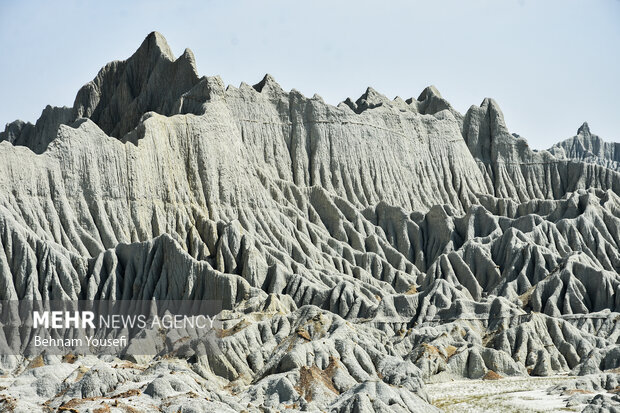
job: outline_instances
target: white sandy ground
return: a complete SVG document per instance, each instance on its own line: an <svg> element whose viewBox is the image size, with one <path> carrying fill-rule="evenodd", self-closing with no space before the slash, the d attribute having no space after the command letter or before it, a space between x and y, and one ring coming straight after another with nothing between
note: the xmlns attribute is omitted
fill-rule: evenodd
<svg viewBox="0 0 620 413"><path fill-rule="evenodd" d="M567 397L547 394L547 388L575 378L570 376L553 376L551 377L526 377L504 378L500 380L457 380L439 383L427 384L426 390L430 397L433 404L447 412L500 412L504 413L515 412L560 412L581 411L585 405L566 407Z"/></svg>

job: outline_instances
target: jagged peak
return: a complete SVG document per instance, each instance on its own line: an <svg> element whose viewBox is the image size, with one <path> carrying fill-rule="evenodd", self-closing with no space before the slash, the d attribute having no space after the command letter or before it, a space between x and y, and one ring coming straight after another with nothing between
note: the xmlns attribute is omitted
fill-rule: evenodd
<svg viewBox="0 0 620 413"><path fill-rule="evenodd" d="M578 129L577 135L581 135L587 136L591 135L590 129L588 124L587 122L583 122L583 123Z"/></svg>
<svg viewBox="0 0 620 413"><path fill-rule="evenodd" d="M184 53L183 51L182 57L186 57L185 56L190 60L195 62L195 56L192 50L188 48L185 48Z"/></svg>
<svg viewBox="0 0 620 413"><path fill-rule="evenodd" d="M489 115L499 120L501 124L505 126L504 116L502 111L497 101L492 98L486 97L488 98L484 98L480 106L480 108L487 111Z"/></svg>
<svg viewBox="0 0 620 413"><path fill-rule="evenodd" d="M339 104L338 107L342 107L343 105L347 107L353 111L353 112L357 112L357 105L352 100L350 97L347 97L344 101Z"/></svg>
<svg viewBox="0 0 620 413"><path fill-rule="evenodd" d="M156 31L154 31L148 34L134 55L141 53L139 52L153 53L158 52L169 60L174 61L175 59L174 55L165 38L162 34Z"/></svg>
<svg viewBox="0 0 620 413"><path fill-rule="evenodd" d="M361 113L366 110L385 105L386 104L390 105L390 100L384 95L380 93L373 88L369 86L363 94L354 102L348 97L343 103L348 106L357 113Z"/></svg>
<svg viewBox="0 0 620 413"><path fill-rule="evenodd" d="M512 156L513 150L520 150L524 154L532 153L525 139L514 135L510 133L505 123L504 117L498 103L493 98L484 98L479 106L472 105L466 113L464 117L462 129L463 136L471 152L474 157L485 162L489 162L500 157L508 157Z"/></svg>
<svg viewBox="0 0 620 413"><path fill-rule="evenodd" d="M265 91L272 90L281 91L283 90L277 82L273 76L267 73L259 83L252 86L257 92L262 93L264 89Z"/></svg>
<svg viewBox="0 0 620 413"><path fill-rule="evenodd" d="M386 96L380 93L373 88L369 86L356 102L359 105L361 101L366 101L370 105L379 105L387 102L390 100Z"/></svg>
<svg viewBox="0 0 620 413"><path fill-rule="evenodd" d="M188 62L192 68L197 77L198 75L198 71L197 69L195 56L191 49L187 48L186 48L183 53L179 59L180 60L184 60Z"/></svg>
<svg viewBox="0 0 620 413"><path fill-rule="evenodd" d="M109 135L119 138L134 128L138 124L142 113L153 111L167 115L173 114L177 103L181 96L192 89L199 81L194 54L188 49L176 60L164 36L157 32L151 32L143 41L134 54L126 60L106 65L93 80L79 90L74 101L74 118L89 117ZM132 93L117 93L118 90L130 90Z"/></svg>
<svg viewBox="0 0 620 413"><path fill-rule="evenodd" d="M294 88L290 90L289 95L291 97L295 99L305 99L305 97L302 92L297 89Z"/></svg>
<svg viewBox="0 0 620 413"><path fill-rule="evenodd" d="M606 141L599 136L592 133L587 122L583 122L583 124L579 127L576 135L555 144L549 149L554 155L563 158L569 158L581 160L585 160L586 162L598 164L616 171L620 171L620 142Z"/></svg>
<svg viewBox="0 0 620 413"><path fill-rule="evenodd" d="M419 113L427 115L435 115L447 109L456 119L461 119L462 115L452 107L448 101L442 97L437 88L433 85L427 87L422 91L417 100L413 99L410 99L406 101L411 107L416 107Z"/></svg>
<svg viewBox="0 0 620 413"><path fill-rule="evenodd" d="M497 102L493 98L487 97L485 97L480 105L480 107L486 107L490 108L497 109L499 110L499 106Z"/></svg>
<svg viewBox="0 0 620 413"><path fill-rule="evenodd" d="M417 100L421 102L433 96L443 99L440 93L437 88L433 85L429 85L431 86L428 86L422 91Z"/></svg>

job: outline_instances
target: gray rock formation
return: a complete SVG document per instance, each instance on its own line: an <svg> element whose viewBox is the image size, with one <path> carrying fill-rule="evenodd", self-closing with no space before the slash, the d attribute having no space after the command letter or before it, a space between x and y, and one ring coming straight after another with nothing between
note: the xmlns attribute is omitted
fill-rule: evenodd
<svg viewBox="0 0 620 413"><path fill-rule="evenodd" d="M608 142L603 141L599 136L591 133L588 123L584 122L578 130L577 135L553 146L549 151L557 157L576 159L581 161L599 164L616 171L620 171L620 143Z"/></svg>
<svg viewBox="0 0 620 413"><path fill-rule="evenodd" d="M570 381L569 383L555 386L548 390L550 394L558 394L567 397L567 407L578 405L586 405L583 413L615 413L620 412L620 399L619 395L620 385L618 370L612 373L593 375L587 375Z"/></svg>
<svg viewBox="0 0 620 413"><path fill-rule="evenodd" d="M153 32L129 60L107 64L77 95L73 108L46 108L35 125L18 121L8 124L0 141L0 300L44 299L218 299L223 303L225 321L220 354L181 359L165 354L132 361L84 356L71 361L44 355L35 360L17 356L0 359L6 383L0 406L18 411L47 408L89 411L106 405L168 411L258 411L409 412L434 410L424 392L424 381L568 373L598 378L620 369L620 172L616 144L606 144L582 126L578 136L539 153L530 149L526 141L509 133L497 103L487 98L462 116L431 86L416 99L389 99L370 88L358 99L331 106L315 95L311 99L294 90L286 93L269 74L255 86L226 87L219 77L198 77L190 50L176 60L162 36ZM593 398L591 405L612 406L613 400Z"/></svg>

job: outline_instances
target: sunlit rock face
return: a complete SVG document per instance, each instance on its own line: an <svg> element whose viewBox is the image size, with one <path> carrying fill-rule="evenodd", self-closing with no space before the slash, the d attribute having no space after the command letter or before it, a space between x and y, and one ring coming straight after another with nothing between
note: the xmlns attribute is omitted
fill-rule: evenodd
<svg viewBox="0 0 620 413"><path fill-rule="evenodd" d="M76 362L45 355L34 363L21 357L2 357L5 403L19 409L68 406L83 412L114 401L141 410L235 411L298 410L349 412L433 412L423 383L468 378L556 375L562 373L608 377L620 367L620 151L617 144L605 143L584 124L575 137L540 152L531 150L524 139L509 134L497 103L489 98L460 115L431 85L416 99L388 99L370 87L361 97L332 107L318 96L306 97L295 90L286 93L268 74L257 85L226 86L219 77L199 77L191 50L176 59L162 35L152 32L130 59L109 63L77 94L73 108L46 108L37 123L12 122L0 137L0 300L45 299L188 299L221 300L226 317L220 355L186 360L167 355L128 362L79 356ZM612 409L619 401L611 396L591 403Z"/></svg>

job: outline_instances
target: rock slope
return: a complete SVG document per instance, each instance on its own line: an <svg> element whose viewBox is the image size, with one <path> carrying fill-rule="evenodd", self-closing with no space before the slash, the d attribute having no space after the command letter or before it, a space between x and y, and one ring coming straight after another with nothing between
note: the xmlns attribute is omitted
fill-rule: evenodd
<svg viewBox="0 0 620 413"><path fill-rule="evenodd" d="M618 171L620 170L620 143L610 142L603 141L599 136L591 133L587 122L584 122L578 131L577 135L553 146L550 150L557 157L563 157L581 160L581 161L599 164Z"/></svg>
<svg viewBox="0 0 620 413"><path fill-rule="evenodd" d="M434 411L424 390L424 382L495 376L574 374L605 377L620 368L620 178L617 144L604 143L583 125L577 137L540 152L531 150L524 139L509 134L497 103L488 98L462 116L431 86L416 99L388 99L370 87L361 97L332 107L318 96L306 97L295 90L286 93L269 74L255 86L226 87L219 77L199 77L191 50L176 59L161 34L151 33L131 58L108 64L78 93L72 108L46 108L36 124L13 121L0 135L0 282L0 299L218 299L225 309L220 354L181 359L168 355L130 360L84 356L69 359L44 354L35 359L5 355L0 362L6 378L1 407L15 410L127 408L168 411L270 411L397 412ZM612 410L617 398L607 397L591 405Z"/></svg>

